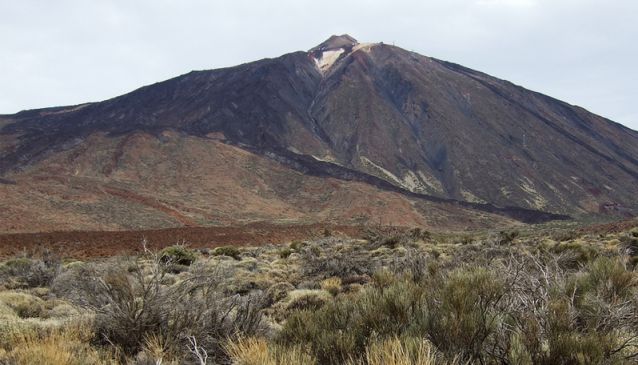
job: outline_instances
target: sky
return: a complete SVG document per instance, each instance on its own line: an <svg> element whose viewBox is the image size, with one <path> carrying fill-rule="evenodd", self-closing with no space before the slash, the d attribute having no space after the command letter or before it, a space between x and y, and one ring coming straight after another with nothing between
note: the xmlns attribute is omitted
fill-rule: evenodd
<svg viewBox="0 0 638 365"><path fill-rule="evenodd" d="M333 34L349 34L362 42L386 42L429 56L461 64L574 104L638 130L638 20L638 1L632 0L366 0L268 0L55 0L0 0L0 114L11 114L20 110L104 100L190 71L225 67L313 47Z"/></svg>

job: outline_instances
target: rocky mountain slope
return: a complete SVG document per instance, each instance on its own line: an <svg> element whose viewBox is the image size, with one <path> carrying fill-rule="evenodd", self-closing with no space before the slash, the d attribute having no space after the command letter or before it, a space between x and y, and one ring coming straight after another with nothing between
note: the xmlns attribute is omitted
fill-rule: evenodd
<svg viewBox="0 0 638 365"><path fill-rule="evenodd" d="M543 212L574 216L595 213L632 214L638 211L638 133L582 109L470 69L381 43L363 44L346 35L333 37L307 52L296 52L229 68L192 72L106 101L75 106L25 111L0 117L0 184L3 230L94 228L109 229L218 224L259 220L285 221L358 220L383 220L387 223L477 225L501 221L535 221L558 217Z"/></svg>

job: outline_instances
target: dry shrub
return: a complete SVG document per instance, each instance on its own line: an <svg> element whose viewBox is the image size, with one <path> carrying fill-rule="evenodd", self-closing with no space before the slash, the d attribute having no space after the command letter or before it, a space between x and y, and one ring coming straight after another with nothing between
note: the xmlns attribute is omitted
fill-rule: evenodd
<svg viewBox="0 0 638 365"><path fill-rule="evenodd" d="M1 302L8 307L13 310L16 315L21 318L31 318L44 317L46 314L45 304L43 300L30 294L21 292L8 291L6 292L0 292L0 302Z"/></svg>
<svg viewBox="0 0 638 365"><path fill-rule="evenodd" d="M320 308L327 303L330 299L329 293L323 290L316 290L300 289L289 292L284 303L284 308L286 312L297 310L315 310Z"/></svg>
<svg viewBox="0 0 638 365"><path fill-rule="evenodd" d="M294 290L295 288L293 285L287 282L281 282L273 285L268 288L265 294L266 301L265 305L270 306L282 300L287 297L288 293Z"/></svg>
<svg viewBox="0 0 638 365"><path fill-rule="evenodd" d="M418 227L409 229L391 226L389 227L366 227L364 234L364 238L370 243L371 247L379 247L384 246L390 248L394 248L398 246L413 244L414 242L428 240L431 238L431 233Z"/></svg>
<svg viewBox="0 0 638 365"><path fill-rule="evenodd" d="M261 310L263 306L261 297L254 295L249 296L225 295L220 284L225 274L215 269L193 273L190 277L170 286L163 285L164 278L171 268L171 263L163 261L159 255L147 252L144 256L128 261L113 262L101 265L86 265L63 275L53 288L56 293L72 300L77 305L95 312L95 328L100 344L120 348L125 355L132 356L142 351L150 338L159 337L168 359L188 358L188 339L194 337L214 361L222 361L226 356L222 347L223 340L240 335L254 335L262 330Z"/></svg>
<svg viewBox="0 0 638 365"><path fill-rule="evenodd" d="M225 246L221 247L216 247L212 253L215 256L224 256L231 257L236 260L241 260L241 252L238 248L231 246Z"/></svg>
<svg viewBox="0 0 638 365"><path fill-rule="evenodd" d="M45 287L50 285L61 270L60 259L46 251L42 259L34 259L25 257L12 259L7 261L0 266L0 281L4 282L5 286L10 289L25 288Z"/></svg>
<svg viewBox="0 0 638 365"><path fill-rule="evenodd" d="M379 264L370 258L369 253L365 252L360 252L354 249L350 250L345 249L339 250L332 249L329 254L321 255L317 246L312 246L302 251L302 273L304 278L316 278L320 280L331 277L337 277L342 278L354 275L372 275L378 268Z"/></svg>
<svg viewBox="0 0 638 365"><path fill-rule="evenodd" d="M321 283L321 288L329 293L333 296L336 296L341 290L341 279L337 277L333 277L323 280Z"/></svg>

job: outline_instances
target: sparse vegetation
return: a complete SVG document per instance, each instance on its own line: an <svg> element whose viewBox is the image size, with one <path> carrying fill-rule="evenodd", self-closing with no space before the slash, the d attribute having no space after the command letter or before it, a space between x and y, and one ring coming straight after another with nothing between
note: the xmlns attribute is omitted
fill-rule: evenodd
<svg viewBox="0 0 638 365"><path fill-rule="evenodd" d="M241 260L241 251L238 249L234 247L228 246L223 246L225 247L220 247L216 248L213 252L213 255L218 256L225 256L230 257L236 260Z"/></svg>
<svg viewBox="0 0 638 365"><path fill-rule="evenodd" d="M345 364L350 365L419 364L633 364L638 357L638 277L632 264L638 231L630 229L615 233L561 235L553 231L514 231L447 234L408 230L391 229L374 232L365 241L331 236L280 246L218 248L205 255L177 245L157 252L146 250L140 256L63 264L58 260L29 257L10 259L0 265L4 285L0 292L0 364L40 363L45 364Z"/></svg>

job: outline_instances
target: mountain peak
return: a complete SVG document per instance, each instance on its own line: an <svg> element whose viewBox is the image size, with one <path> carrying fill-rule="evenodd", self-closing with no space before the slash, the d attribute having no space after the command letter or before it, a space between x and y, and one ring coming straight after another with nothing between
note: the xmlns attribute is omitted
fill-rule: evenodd
<svg viewBox="0 0 638 365"><path fill-rule="evenodd" d="M359 45L358 41L354 38L346 34L341 35L333 35L317 46L309 50L309 53L315 61L317 67L322 73L326 73L332 66L336 62L344 55L350 53L355 46Z"/></svg>
<svg viewBox="0 0 638 365"><path fill-rule="evenodd" d="M353 46L359 43L356 39L351 36L347 34L341 35L332 35L326 40L310 50L309 52L325 51L330 50L349 47Z"/></svg>

